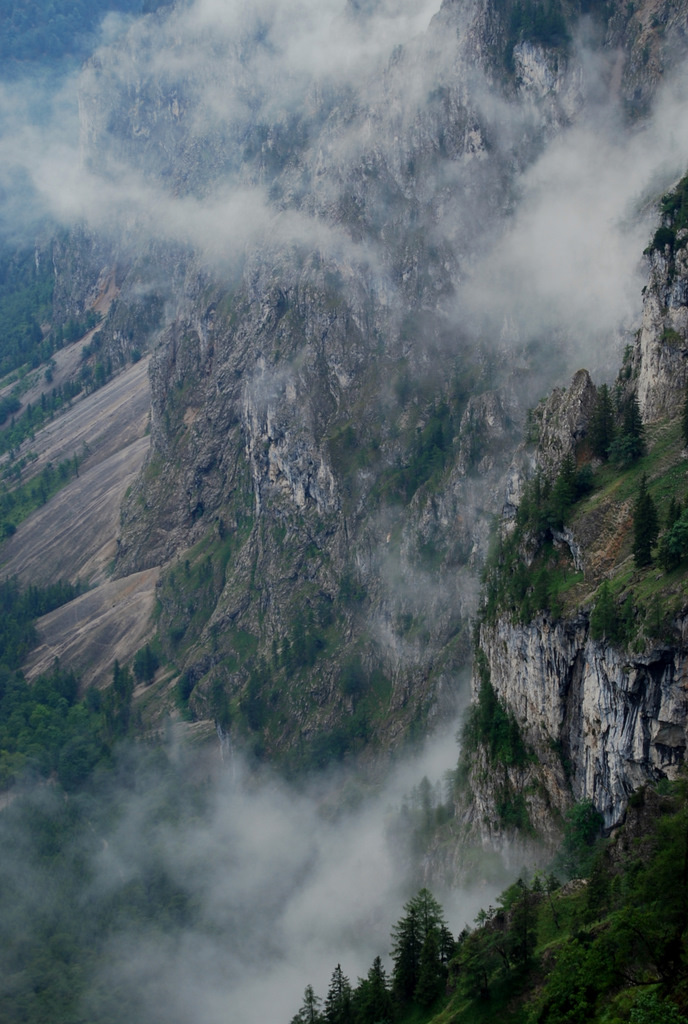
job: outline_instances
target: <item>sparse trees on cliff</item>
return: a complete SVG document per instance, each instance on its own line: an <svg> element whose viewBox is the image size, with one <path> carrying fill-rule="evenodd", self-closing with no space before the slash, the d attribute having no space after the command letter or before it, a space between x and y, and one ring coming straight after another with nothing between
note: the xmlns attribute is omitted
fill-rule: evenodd
<svg viewBox="0 0 688 1024"><path fill-rule="evenodd" d="M659 531L659 521L656 506L647 488L647 479L644 473L640 482L639 490L634 509L634 530L633 553L636 566L641 567L649 565L652 560L652 548L656 542Z"/></svg>
<svg viewBox="0 0 688 1024"><path fill-rule="evenodd" d="M630 466L645 453L645 430L637 398L634 394L625 404L623 408L621 431L611 444L609 448L609 459L623 469Z"/></svg>
<svg viewBox="0 0 688 1024"><path fill-rule="evenodd" d="M609 454L609 449L614 439L615 429L615 418L613 404L608 385L602 384L598 390L588 435L592 452L599 458L606 461Z"/></svg>

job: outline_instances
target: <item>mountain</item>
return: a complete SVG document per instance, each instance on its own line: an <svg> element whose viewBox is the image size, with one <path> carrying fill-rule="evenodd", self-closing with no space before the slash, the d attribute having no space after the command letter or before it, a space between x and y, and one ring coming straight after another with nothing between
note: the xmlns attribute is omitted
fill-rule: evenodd
<svg viewBox="0 0 688 1024"><path fill-rule="evenodd" d="M293 771L392 746L419 734L455 704L470 653L470 634L490 518L500 507L500 488L529 406L587 350L615 334L637 259L619 255L646 232L647 190L681 157L646 158L676 102L662 82L682 60L679 8L656 18L643 8L584 13L577 8L447 3L423 24L404 9L348 8L308 27L287 19L287 7L214 17L186 5L149 15L92 57L79 77L80 158L57 181L45 175L46 156L32 174L42 204L83 221L52 245L54 322L78 321L91 309L103 314L80 368L92 388L150 349L150 447L140 474L126 485L111 575L144 580L158 610L149 630L171 670L147 696L146 718L156 721L180 704L187 717L244 738L259 758L278 759ZM643 154L637 175L608 177L592 201L634 215L609 230L610 251L620 258L608 290L599 288L573 214L598 166L567 179L566 162L575 151L588 157L602 139L616 159ZM573 303L560 246L568 246L590 301ZM328 65L320 33L334 24L342 36ZM13 536L7 551L29 552L30 520ZM31 580L29 565L8 555L6 567ZM77 555L71 575L100 579ZM117 655L130 659L146 634L140 631ZM618 350L614 342L596 361L607 372ZM559 210L562 239L551 239L550 218Z"/></svg>
<svg viewBox="0 0 688 1024"><path fill-rule="evenodd" d="M107 19L77 74L68 52L48 77L28 73L23 53L2 89L0 304L0 513L5 639L0 639L0 841L6 851L3 996L16 1019L156 1019L221 1018L230 996L239 1020L265 1020L287 1005L307 959L321 969L343 935L360 966L413 881L478 887L480 900L526 863L548 864L574 812L613 832L648 783L666 787L680 775L686 744L682 646L685 615L684 427L688 290L685 129L686 3L472 0L423 6L390 2L217 4L193 0ZM406 778L406 801L384 786L410 752L465 705L472 664L472 698L447 788ZM79 46L91 46L96 21L86 21Z"/></svg>
<svg viewBox="0 0 688 1024"><path fill-rule="evenodd" d="M685 361L686 273L683 260L685 237L681 209L684 179L662 199L662 221L646 251L648 283L644 290L643 315L633 344L628 346L614 388L596 387L585 370L577 373L568 389L559 389L533 411L530 444L523 445L513 465L512 500L507 505L487 573L487 592L477 650L475 689L482 704L490 693L523 736L521 762L502 755L502 780L497 787L480 775L481 765L495 759L495 747L477 742L479 756L471 769L476 829L497 842L504 841L504 825L519 825L542 835L555 828L571 801L590 801L610 830L623 821L630 795L647 783L680 777L686 751L686 707L684 690L685 562L678 540L685 492ZM600 448L601 411L611 412L610 432ZM501 806L512 809L512 821L506 820L488 809ZM642 520L649 502L650 527ZM636 422L634 446L629 425Z"/></svg>

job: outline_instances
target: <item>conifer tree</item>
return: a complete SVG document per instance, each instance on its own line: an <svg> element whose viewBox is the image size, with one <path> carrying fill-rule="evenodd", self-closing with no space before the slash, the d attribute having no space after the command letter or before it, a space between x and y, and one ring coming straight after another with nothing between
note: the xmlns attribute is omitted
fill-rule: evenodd
<svg viewBox="0 0 688 1024"><path fill-rule="evenodd" d="M591 420L589 435L590 444L593 454L604 460L608 459L609 449L614 439L615 415L611 396L607 384L602 384L598 390Z"/></svg>
<svg viewBox="0 0 688 1024"><path fill-rule="evenodd" d="M623 413L623 420L621 432L613 441L609 449L609 456L611 460L623 468L631 465L645 453L645 431L637 398L634 394L626 403Z"/></svg>
<svg viewBox="0 0 688 1024"><path fill-rule="evenodd" d="M512 962L524 968L528 965L533 955L537 942L537 919L533 892L523 880L519 879L516 884L520 890L521 896L513 904L508 938Z"/></svg>
<svg viewBox="0 0 688 1024"><path fill-rule="evenodd" d="M568 513L571 507L576 501L577 495L576 465L573 457L569 452L563 460L549 499L550 519L549 525L557 529L563 526Z"/></svg>
<svg viewBox="0 0 688 1024"><path fill-rule="evenodd" d="M413 997L418 980L421 953L423 942L420 932L417 909L409 902L404 908L407 912L405 917L400 920L393 930L392 936L394 941L392 956L394 962L393 979L394 994L403 1002L410 1001Z"/></svg>
<svg viewBox="0 0 688 1024"><path fill-rule="evenodd" d="M668 572L678 567L688 556L688 509L679 513L678 517L662 537L659 547L658 559L663 569Z"/></svg>
<svg viewBox="0 0 688 1024"><path fill-rule="evenodd" d="M671 530L674 524L680 519L682 512L682 507L680 502L672 495L667 512L665 525L667 530Z"/></svg>
<svg viewBox="0 0 688 1024"><path fill-rule="evenodd" d="M394 1006L385 971L381 958L377 956L368 972L366 979L359 980L359 984L352 996L352 1004L353 1018L357 1024L391 1024L394 1018Z"/></svg>
<svg viewBox="0 0 688 1024"><path fill-rule="evenodd" d="M331 978L329 989L325 1000L324 1019L328 1024L349 1024L352 1020L351 995L351 986L348 978L344 974L340 964L337 964Z"/></svg>
<svg viewBox="0 0 688 1024"><path fill-rule="evenodd" d="M416 990L420 980L422 955L429 936L433 937L426 951L426 958L433 956L440 970L442 969L442 958L443 932L446 928L442 908L427 888L422 888L416 896L405 905L406 916L399 921L392 932L393 943L392 958L394 962L393 981L394 993L402 1003L416 998ZM429 977L431 973L429 965L424 973Z"/></svg>
<svg viewBox="0 0 688 1024"><path fill-rule="evenodd" d="M439 934L433 930L426 937L422 947L419 961L418 980L414 993L414 1001L426 1008L430 1007L439 996L444 986L446 974L441 960Z"/></svg>
<svg viewBox="0 0 688 1024"><path fill-rule="evenodd" d="M633 552L636 566L643 567L652 563L652 548L657 539L659 530L658 513L653 500L647 489L647 480L644 473L640 482L639 490L634 509L634 533Z"/></svg>
<svg viewBox="0 0 688 1024"><path fill-rule="evenodd" d="M323 1019L320 1013L319 1007L322 1001L315 993L313 987L309 984L305 988L302 1007L292 1019L291 1024L322 1024Z"/></svg>
<svg viewBox="0 0 688 1024"><path fill-rule="evenodd" d="M616 611L614 601L608 581L604 580L599 589L590 618L590 631L593 639L605 639L613 641L616 621Z"/></svg>

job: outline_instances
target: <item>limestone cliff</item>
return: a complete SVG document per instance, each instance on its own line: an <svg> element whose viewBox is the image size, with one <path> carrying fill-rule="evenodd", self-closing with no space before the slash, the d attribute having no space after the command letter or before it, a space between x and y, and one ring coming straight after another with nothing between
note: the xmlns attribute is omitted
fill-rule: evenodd
<svg viewBox="0 0 688 1024"><path fill-rule="evenodd" d="M612 452L609 465L591 457L589 433L599 393L583 370L566 390L555 390L529 417L530 444L524 445L511 467L501 531L505 538L516 529L528 479L555 480L566 455L598 473L600 492L579 502L562 529L540 514L539 527L518 536L518 552L494 571L503 576L514 571L514 560L527 562L532 574L528 593L546 584L534 582L537 571L565 581L557 612L551 596L533 598L551 608L526 616L516 607L487 614L480 627L478 651L484 671L474 677L474 696L486 679L517 722L536 762L510 779L511 791L525 793L530 819L544 836L555 834L557 822L571 801L591 800L610 829L622 820L630 794L648 781L675 777L684 764L688 732L688 695L684 643L686 624L685 572L667 571L659 556L646 568L633 555L634 510L642 467L661 513L658 522L660 545L667 502L686 498L683 442L679 420L685 402L688 350L685 340L688 306L685 228L673 232L673 218L667 213L646 253L650 278L644 292L642 324L620 370L616 391L619 407L636 397L643 416L645 453L637 469ZM475 809L489 806L496 783L480 764L473 773L475 795L472 807L459 809L483 839L505 843L509 829ZM612 637L591 628L591 615L608 594L612 594ZM675 209L686 179L662 199L662 210ZM542 794L550 812L542 820Z"/></svg>
<svg viewBox="0 0 688 1024"><path fill-rule="evenodd" d="M685 657L679 649L668 647L654 649L644 655L633 655L590 638L586 615L553 623L544 615L524 627L500 621L492 627L482 626L480 644L488 659L493 688L516 715L528 744L536 751L545 772L553 805L564 810L569 800L592 800L608 828L622 820L629 795L644 783L664 777L675 778L684 761L687 742L688 707Z"/></svg>

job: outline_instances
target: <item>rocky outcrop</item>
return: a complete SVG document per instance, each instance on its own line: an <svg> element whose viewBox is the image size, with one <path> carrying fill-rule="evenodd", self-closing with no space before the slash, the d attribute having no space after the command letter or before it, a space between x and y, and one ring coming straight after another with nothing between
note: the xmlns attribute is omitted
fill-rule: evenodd
<svg viewBox="0 0 688 1024"><path fill-rule="evenodd" d="M688 231L684 229L677 236L673 253L668 246L652 250L649 256L650 274L644 297L642 324L638 335L634 357L634 370L638 401L644 421L651 422L677 413L682 409L688 375Z"/></svg>
<svg viewBox="0 0 688 1024"><path fill-rule="evenodd" d="M568 388L555 388L549 396L532 411L531 429L537 433L537 445L535 459L538 470L547 478L553 480L566 457L575 457L577 449L588 431L595 403L596 389L587 370L581 369L574 376Z"/></svg>
<svg viewBox="0 0 688 1024"><path fill-rule="evenodd" d="M270 753L325 730L360 735L363 700L384 742L394 742L449 704L465 660L490 519L501 503L502 477L536 385L527 338L519 355L474 342L480 330L465 324L457 292L501 230L503 212L515 208L518 177L542 152L542 143L580 116L592 82L570 29L545 43L514 27L504 7L484 0L446 1L425 30L363 65L359 77L333 69L293 67L294 48L248 6L233 25L191 18L183 4L133 23L122 43L100 50L83 71L80 93L83 165L106 184L128 172L126 195L107 190L121 228L108 260L118 290L99 342L115 366L151 346L151 455L123 504L116 575L162 566L159 623L165 652L184 674L192 712L247 722ZM586 430L595 387L583 371L541 410L539 467L550 478ZM366 19L365 5L350 5L345 18ZM625 11L614 31L625 33L632 12ZM522 481L512 472L514 508Z"/></svg>
<svg viewBox="0 0 688 1024"><path fill-rule="evenodd" d="M579 800L590 799L603 816L606 828L616 825L623 816L629 795L644 783L664 777L675 778L683 764L688 743L688 715L687 668L684 653L674 648L660 648L636 657L590 638L587 617L583 615L574 620L553 623L543 615L525 627L502 620L481 627L480 644L488 659L492 686L516 717L528 744L532 747L551 781L547 785L554 805L565 806L567 799Z"/></svg>

